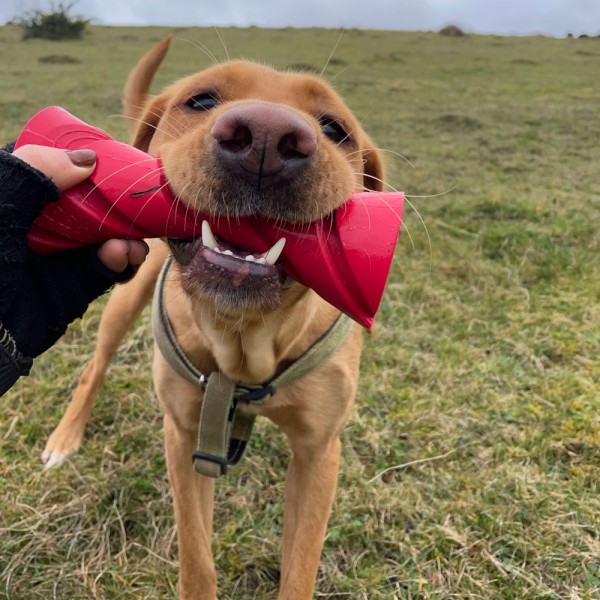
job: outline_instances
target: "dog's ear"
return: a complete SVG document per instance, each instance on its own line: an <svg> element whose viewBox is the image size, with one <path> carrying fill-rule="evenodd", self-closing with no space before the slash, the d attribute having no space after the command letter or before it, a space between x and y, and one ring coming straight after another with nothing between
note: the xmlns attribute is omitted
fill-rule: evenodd
<svg viewBox="0 0 600 600"><path fill-rule="evenodd" d="M364 169L363 182L365 189L379 192L384 191L385 171L385 165L380 151L373 146L363 150Z"/></svg>
<svg viewBox="0 0 600 600"><path fill-rule="evenodd" d="M139 149L147 152L149 148L152 138L160 126L160 122L165 112L165 104L164 99L159 96L147 102L134 131L132 145Z"/></svg>

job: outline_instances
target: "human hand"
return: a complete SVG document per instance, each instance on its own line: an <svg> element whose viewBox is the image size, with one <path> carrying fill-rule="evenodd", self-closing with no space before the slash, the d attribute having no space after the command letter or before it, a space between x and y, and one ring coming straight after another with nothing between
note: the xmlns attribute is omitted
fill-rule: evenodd
<svg viewBox="0 0 600 600"><path fill-rule="evenodd" d="M19 158L40 171L50 178L60 191L64 191L80 183L91 175L95 166L96 156L94 152L86 149L71 151L50 147L27 145L14 150L13 155ZM146 243L140 240L123 240L113 239L106 242L98 248L98 256L102 263L111 270L120 273L126 270L128 266L137 267L143 263L148 252L148 247Z"/></svg>
<svg viewBox="0 0 600 600"><path fill-rule="evenodd" d="M36 146L23 146L12 153L0 151L0 323L16 343L16 349L22 357L35 357L51 346L64 332L71 321L82 315L91 301L116 283L129 279L145 258L149 247L143 241L110 240L99 246L91 246L50 255L42 255L31 251L27 244L27 234L33 222L47 203L58 199L62 191L84 181L94 170L95 154L88 150L67 151L55 148Z"/></svg>

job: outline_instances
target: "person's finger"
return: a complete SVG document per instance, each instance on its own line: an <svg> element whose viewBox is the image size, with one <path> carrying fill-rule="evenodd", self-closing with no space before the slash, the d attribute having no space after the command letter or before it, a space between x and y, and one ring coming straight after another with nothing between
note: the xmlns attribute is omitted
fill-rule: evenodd
<svg viewBox="0 0 600 600"><path fill-rule="evenodd" d="M85 149L69 151L57 148L32 145L26 145L14 150L13 155L28 163L49 177L61 191L68 189L83 181L91 175L94 169L96 161L96 153L92 150Z"/></svg>
<svg viewBox="0 0 600 600"><path fill-rule="evenodd" d="M128 265L137 266L141 265L144 261L149 251L148 245L142 240L134 240L112 239L104 243L98 250L98 257L103 264L112 271L118 272L122 272L126 269Z"/></svg>
<svg viewBox="0 0 600 600"><path fill-rule="evenodd" d="M149 246L145 241L141 240L133 240L130 242L129 255L129 264L135 267L140 265L144 262L149 251Z"/></svg>

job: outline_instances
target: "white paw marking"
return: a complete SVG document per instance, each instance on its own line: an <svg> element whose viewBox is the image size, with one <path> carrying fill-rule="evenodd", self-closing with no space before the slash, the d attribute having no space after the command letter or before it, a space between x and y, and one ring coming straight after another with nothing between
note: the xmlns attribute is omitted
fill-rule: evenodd
<svg viewBox="0 0 600 600"><path fill-rule="evenodd" d="M43 470L46 471L51 468L60 466L64 461L68 454L68 452L59 452L55 450L50 452L48 451L44 451L41 456L41 459L44 464Z"/></svg>

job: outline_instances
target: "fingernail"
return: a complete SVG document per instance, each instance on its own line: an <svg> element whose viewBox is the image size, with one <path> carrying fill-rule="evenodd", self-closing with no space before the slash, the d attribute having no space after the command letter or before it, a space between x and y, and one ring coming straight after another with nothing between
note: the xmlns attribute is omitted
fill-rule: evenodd
<svg viewBox="0 0 600 600"><path fill-rule="evenodd" d="M66 153L69 157L73 164L79 167L90 167L95 165L96 159L96 154L93 150L85 149L78 149L80 150L69 151Z"/></svg>
<svg viewBox="0 0 600 600"><path fill-rule="evenodd" d="M145 240L140 240L144 247L146 256L149 254L150 248L148 244Z"/></svg>

